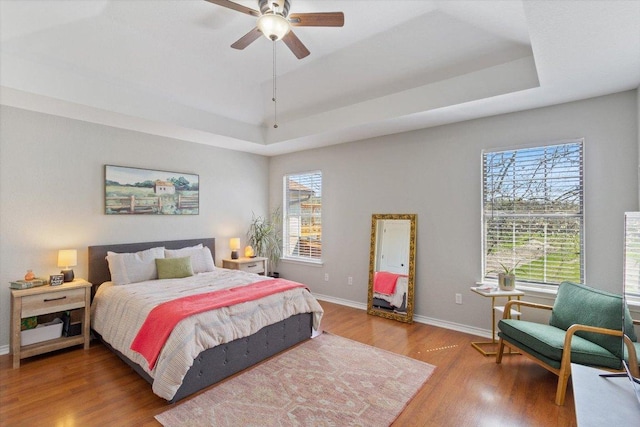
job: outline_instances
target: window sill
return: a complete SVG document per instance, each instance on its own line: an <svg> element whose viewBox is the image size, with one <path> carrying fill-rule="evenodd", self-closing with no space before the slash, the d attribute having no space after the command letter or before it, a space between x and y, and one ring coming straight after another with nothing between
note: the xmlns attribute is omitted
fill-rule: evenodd
<svg viewBox="0 0 640 427"><path fill-rule="evenodd" d="M528 283L516 282L516 289L524 292L528 295L535 297L547 299L554 299L557 294L557 288L549 285L535 285ZM640 313L640 297L632 296L626 296L626 302L631 311L635 313ZM476 286L489 286L498 287L498 283L497 280L485 279L484 280L476 282Z"/></svg>
<svg viewBox="0 0 640 427"><path fill-rule="evenodd" d="M627 304L632 311L640 311L640 297L632 296L626 296L626 300Z"/></svg>
<svg viewBox="0 0 640 427"><path fill-rule="evenodd" d="M553 286L545 285L534 285L530 283L518 282L516 280L516 284L515 288L526 293L526 294L534 297L553 300L557 294L557 287ZM489 286L498 287L498 280L485 279L480 281L476 282L476 286Z"/></svg>
<svg viewBox="0 0 640 427"><path fill-rule="evenodd" d="M320 260L307 260L292 258L282 258L278 261L281 262L294 264L305 265L315 267L321 267L324 265L324 261Z"/></svg>

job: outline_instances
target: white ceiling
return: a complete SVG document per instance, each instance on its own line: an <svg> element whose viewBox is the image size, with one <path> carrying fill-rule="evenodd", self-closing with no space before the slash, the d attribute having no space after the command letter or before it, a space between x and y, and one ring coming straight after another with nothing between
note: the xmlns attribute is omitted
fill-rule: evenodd
<svg viewBox="0 0 640 427"><path fill-rule="evenodd" d="M295 32L312 54L300 61L280 41L276 45L278 129L274 129L272 42L262 37L241 52L229 46L254 27L256 18L200 0L52 0L34 1L0 0L0 103L8 105L164 136L266 155L272 155L566 102L640 87L640 1L557 1L508 0L488 1L291 0L291 13L344 11L346 24L341 28L296 27ZM236 2L258 10L257 0Z"/></svg>

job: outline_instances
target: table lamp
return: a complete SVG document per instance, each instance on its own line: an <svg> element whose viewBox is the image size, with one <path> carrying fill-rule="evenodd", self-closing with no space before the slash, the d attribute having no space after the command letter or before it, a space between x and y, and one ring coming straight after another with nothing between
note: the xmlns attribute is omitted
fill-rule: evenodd
<svg viewBox="0 0 640 427"><path fill-rule="evenodd" d="M68 249L66 250L59 250L58 255L58 261L57 263L58 267L63 267L61 272L64 276L64 282L70 282L74 280L74 272L70 267L77 266L77 250L73 249Z"/></svg>
<svg viewBox="0 0 640 427"><path fill-rule="evenodd" d="M238 251L240 248L240 238L231 238L230 240L231 258L232 259L238 259Z"/></svg>

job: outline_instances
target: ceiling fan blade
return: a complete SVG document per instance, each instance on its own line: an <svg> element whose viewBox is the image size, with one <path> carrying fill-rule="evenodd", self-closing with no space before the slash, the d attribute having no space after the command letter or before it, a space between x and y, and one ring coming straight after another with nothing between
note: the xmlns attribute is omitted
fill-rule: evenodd
<svg viewBox="0 0 640 427"><path fill-rule="evenodd" d="M256 27L242 37L230 46L235 49L241 50L245 48L254 41L258 39L262 34Z"/></svg>
<svg viewBox="0 0 640 427"><path fill-rule="evenodd" d="M205 0L205 1L224 7L247 14L252 16L259 17L261 12L257 12L259 11L244 6L227 0Z"/></svg>
<svg viewBox="0 0 640 427"><path fill-rule="evenodd" d="M325 12L321 13L293 13L288 16L292 26L313 26L336 27L342 27L344 24L344 14L341 12Z"/></svg>
<svg viewBox="0 0 640 427"><path fill-rule="evenodd" d="M306 47L294 33L293 31L289 31L289 33L282 38L283 42L285 43L298 59L302 59L310 54L310 51Z"/></svg>

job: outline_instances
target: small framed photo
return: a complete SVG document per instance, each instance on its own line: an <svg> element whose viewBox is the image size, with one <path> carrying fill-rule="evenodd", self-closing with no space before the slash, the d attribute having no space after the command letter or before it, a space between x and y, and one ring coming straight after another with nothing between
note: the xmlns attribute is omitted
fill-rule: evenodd
<svg viewBox="0 0 640 427"><path fill-rule="evenodd" d="M49 276L49 282L51 286L53 286L62 285L64 281L64 275L62 274L55 274Z"/></svg>

